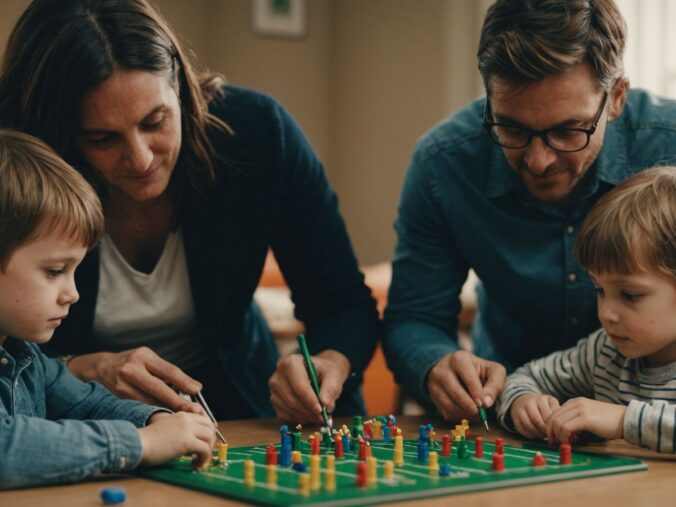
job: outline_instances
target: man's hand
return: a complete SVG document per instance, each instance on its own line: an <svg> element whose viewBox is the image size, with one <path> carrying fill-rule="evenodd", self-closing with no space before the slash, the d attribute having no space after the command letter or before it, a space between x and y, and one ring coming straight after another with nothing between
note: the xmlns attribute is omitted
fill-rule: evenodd
<svg viewBox="0 0 676 507"><path fill-rule="evenodd" d="M482 359L466 351L458 351L441 358L437 364L431 369L428 378L428 391L431 399L444 419L457 419L467 416L476 416L478 412L478 406L491 407L502 390L506 376L506 370L501 364Z"/></svg>
<svg viewBox="0 0 676 507"><path fill-rule="evenodd" d="M623 438L623 424L626 406L620 405L579 397L567 401L558 409L553 412L547 423L547 440L551 444L568 442L573 434L583 431L587 431L606 439L614 439Z"/></svg>
<svg viewBox="0 0 676 507"><path fill-rule="evenodd" d="M177 367L161 358L148 347L140 347L117 353L102 352L77 356L69 362L68 367L74 375L84 381L95 380L101 383L119 397L135 399L153 405L163 406L175 411L183 411L197 413L203 413L199 404L191 402L178 395L175 389L194 395L202 388L201 384L188 376Z"/></svg>
<svg viewBox="0 0 676 507"><path fill-rule="evenodd" d="M184 454L196 454L194 465L198 466L211 461L215 440L215 426L206 416L184 412L169 414L160 412L155 414L151 417L147 426L139 429L142 447L142 465L157 465Z"/></svg>
<svg viewBox="0 0 676 507"><path fill-rule="evenodd" d="M528 438L536 439L545 437L547 434L547 423L553 412L558 409L560 405L557 399L548 395L524 394L514 400L510 409L511 418L518 433Z"/></svg>
<svg viewBox="0 0 676 507"><path fill-rule="evenodd" d="M269 380L269 385L271 392L271 402L278 417L284 420L323 424L321 413L321 407L312 387L302 355L298 354L291 354L278 362L276 371ZM312 357L320 386L320 397L326 409L330 413L334 410L336 401L342 392L342 387L349 374L351 366L349 361L342 353L328 349Z"/></svg>

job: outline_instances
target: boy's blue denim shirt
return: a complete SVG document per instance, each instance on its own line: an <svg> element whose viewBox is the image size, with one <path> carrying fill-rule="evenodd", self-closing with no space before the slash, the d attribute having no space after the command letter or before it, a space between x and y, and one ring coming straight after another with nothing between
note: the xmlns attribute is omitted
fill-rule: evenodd
<svg viewBox="0 0 676 507"><path fill-rule="evenodd" d="M597 200L624 179L651 166L676 163L676 101L659 98L641 90L630 90L623 113L607 126L602 150L589 171L581 197L570 214L550 205L539 203L528 193L520 177L509 166L502 149L492 141L482 126L485 99L478 99L427 133L418 143L405 179L396 224L398 239L393 264L393 276L386 313L384 347L388 363L400 383L421 402L432 409L426 388L428 373L441 357L458 350L457 331L461 289L471 267L481 280L478 290L478 314L472 330L473 350L479 356L502 363L510 371L528 361L571 346L599 327L596 311L596 294L591 280L572 255L577 233L586 214Z"/></svg>
<svg viewBox="0 0 676 507"><path fill-rule="evenodd" d="M132 469L138 465L142 456L141 442L137 427L143 427L151 415L161 409L135 401L119 399L97 382L84 383L74 377L62 363L44 355L35 344L8 337L0 350L0 489L4 489L52 483L77 481L99 472L118 472Z"/></svg>

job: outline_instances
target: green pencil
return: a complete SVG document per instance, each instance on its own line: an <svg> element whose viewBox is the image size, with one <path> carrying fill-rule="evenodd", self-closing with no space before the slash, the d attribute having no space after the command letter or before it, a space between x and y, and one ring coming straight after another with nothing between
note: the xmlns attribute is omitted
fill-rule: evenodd
<svg viewBox="0 0 676 507"><path fill-rule="evenodd" d="M484 408L485 407L480 406L479 408L478 406L479 412L480 421L484 424L486 431L489 431L489 427L488 425L486 412Z"/></svg>
<svg viewBox="0 0 676 507"><path fill-rule="evenodd" d="M300 334L297 338L306 366L313 390L316 395L321 407L323 420L326 427L329 431L329 436L330 434L331 426L327 412L320 398L320 389L315 368L309 353L304 335Z"/></svg>

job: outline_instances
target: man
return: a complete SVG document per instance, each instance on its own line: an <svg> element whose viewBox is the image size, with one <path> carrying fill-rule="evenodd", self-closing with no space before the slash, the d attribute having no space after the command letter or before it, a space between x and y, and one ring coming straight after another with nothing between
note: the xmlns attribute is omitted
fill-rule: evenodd
<svg viewBox="0 0 676 507"><path fill-rule="evenodd" d="M499 0L487 11L477 57L487 96L470 104L419 140L404 183L396 228L398 236L386 321L385 349L389 364L401 384L429 409L433 406L447 419L476 414L479 406L491 407L503 386L506 371L557 349L565 349L598 327L593 283L573 258L573 245L581 222L595 201L625 178L648 167L676 161L676 102L661 100L641 90L630 90L622 65L626 23L612 0ZM478 289L479 312L473 329L473 353L459 350L456 333L460 290L471 267L482 281Z"/></svg>

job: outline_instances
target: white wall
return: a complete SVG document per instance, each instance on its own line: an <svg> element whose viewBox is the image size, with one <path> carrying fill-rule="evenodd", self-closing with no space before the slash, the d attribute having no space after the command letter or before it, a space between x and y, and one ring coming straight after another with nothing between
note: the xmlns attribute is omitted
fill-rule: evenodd
<svg viewBox="0 0 676 507"><path fill-rule="evenodd" d="M394 249L395 235L392 228L404 173L417 138L441 119L481 92L475 59L480 24L488 0L308 0L308 33L302 40L261 37L250 31L250 0L156 0L155 3L198 58L198 65L225 74L231 83L261 90L276 96L298 121L325 165L328 176L339 196L341 207L360 262L367 264L390 259ZM29 0L4 0L0 5L0 40L4 41Z"/></svg>

